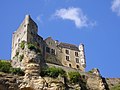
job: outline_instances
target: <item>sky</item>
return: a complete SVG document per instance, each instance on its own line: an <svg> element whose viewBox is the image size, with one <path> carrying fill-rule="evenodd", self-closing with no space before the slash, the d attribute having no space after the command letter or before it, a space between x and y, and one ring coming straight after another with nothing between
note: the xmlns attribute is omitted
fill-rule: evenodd
<svg viewBox="0 0 120 90"><path fill-rule="evenodd" d="M30 14L33 20L37 23L39 30L38 34L42 36L44 39L50 36L55 40L59 40L60 42L64 42L74 44L78 46L82 42L85 46L86 63L87 63L86 71L90 70L93 68L99 68L100 71L103 77L120 77L120 0L1 0L0 3L0 12L1 10L0 17L0 59L10 60L11 50L12 33L17 30L17 29L24 19L24 18L26 14Z"/></svg>

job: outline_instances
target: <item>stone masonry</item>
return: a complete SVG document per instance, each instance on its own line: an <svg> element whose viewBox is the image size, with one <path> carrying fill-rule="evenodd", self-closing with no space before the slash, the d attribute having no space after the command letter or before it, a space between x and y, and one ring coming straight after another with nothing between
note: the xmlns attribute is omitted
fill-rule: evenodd
<svg viewBox="0 0 120 90"><path fill-rule="evenodd" d="M85 57L84 46L85 45L81 44L78 46L71 44L60 42L56 40L54 40L50 37L46 38L45 40L40 36L38 34L38 27L36 23L34 22L30 16L31 15L26 15L25 18L22 23L17 30L13 33L12 42L12 51L11 58L13 67L21 67L25 61L26 61L25 57L29 56L29 50L28 50L26 45L25 50L20 49L20 45L23 41L24 42L27 44L31 44L33 45L40 50L40 53L42 57L37 59L41 59L37 61L41 61L45 63L50 63L62 66L70 67L76 69L80 70L81 71L85 71L86 63ZM23 60L18 60L21 56L19 55L22 55L22 57ZM23 69L24 67L24 66L22 67Z"/></svg>

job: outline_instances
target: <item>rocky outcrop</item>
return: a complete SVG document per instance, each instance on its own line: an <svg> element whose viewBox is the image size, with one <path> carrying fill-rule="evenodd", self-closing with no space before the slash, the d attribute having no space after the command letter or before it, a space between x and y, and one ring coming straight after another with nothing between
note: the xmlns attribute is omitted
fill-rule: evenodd
<svg viewBox="0 0 120 90"><path fill-rule="evenodd" d="M12 61L12 66L16 68L16 67L19 68L23 69L24 70L30 66L27 64L34 63L35 63L39 65L40 67L41 59L41 54L36 52L33 48L33 50L30 50L28 47L29 43L28 45L25 41L24 44L24 48L25 49L21 48L21 43L19 44L18 51L17 50L16 55Z"/></svg>
<svg viewBox="0 0 120 90"><path fill-rule="evenodd" d="M87 85L89 86L89 90L109 90L107 86L106 87L106 83L103 79L103 78L100 73L99 69L95 68L93 68L90 72L89 70L89 74L86 74L88 78L87 81Z"/></svg>
<svg viewBox="0 0 120 90"><path fill-rule="evenodd" d="M25 73L25 75L23 76L15 76L15 77L11 75L12 76L7 75L3 76L4 78L0 80L0 90L109 90L105 88L107 87L106 86L104 81L103 83L103 79L98 69L95 68L90 71L90 73L85 73L84 71L81 75L79 82L75 84L76 83L71 83L69 80L64 77L58 76L58 78L45 77L41 77L40 74L42 64L41 62L41 58L39 53L37 53L33 50L28 49L26 42L25 44L24 51L20 46L19 48L19 52L13 61L14 61L13 66L19 67L23 69ZM19 57L23 56L24 54L24 57L22 57L22 61ZM68 71L71 71L71 69L69 68L70 70ZM64 70L67 72L65 68ZM15 61L16 59L16 63Z"/></svg>
<svg viewBox="0 0 120 90"><path fill-rule="evenodd" d="M1 72L0 75L0 90L18 90L18 85L17 80L18 76L14 76L10 74L6 74Z"/></svg>
<svg viewBox="0 0 120 90"><path fill-rule="evenodd" d="M24 76L20 76L8 74L2 73L0 75L0 90L108 90L110 89L106 89L104 85L106 85L102 82L102 78L94 75L95 76L91 75L88 75L84 77L86 79L80 80L80 83L76 84L68 82L66 82L64 78L59 76L58 78L44 77L39 76L35 76L31 74L27 74ZM86 81L83 81L84 80Z"/></svg>
<svg viewBox="0 0 120 90"><path fill-rule="evenodd" d="M105 79L110 89L118 85L120 85L120 78L107 78Z"/></svg>

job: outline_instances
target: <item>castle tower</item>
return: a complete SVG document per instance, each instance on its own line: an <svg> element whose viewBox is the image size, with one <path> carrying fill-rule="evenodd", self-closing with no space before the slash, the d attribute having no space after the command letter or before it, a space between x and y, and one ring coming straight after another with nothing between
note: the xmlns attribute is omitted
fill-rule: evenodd
<svg viewBox="0 0 120 90"><path fill-rule="evenodd" d="M85 54L84 45L82 44L79 45L80 55L81 65L84 69L86 67L86 63Z"/></svg>
<svg viewBox="0 0 120 90"><path fill-rule="evenodd" d="M19 51L17 51L18 49L19 42L20 44L23 40L24 41L28 43L33 43L34 41L34 37L37 36L38 28L36 23L31 19L30 15L26 15L25 18L17 30L17 31L14 32L12 36L12 48L11 59L12 61L13 57L17 54L15 53Z"/></svg>

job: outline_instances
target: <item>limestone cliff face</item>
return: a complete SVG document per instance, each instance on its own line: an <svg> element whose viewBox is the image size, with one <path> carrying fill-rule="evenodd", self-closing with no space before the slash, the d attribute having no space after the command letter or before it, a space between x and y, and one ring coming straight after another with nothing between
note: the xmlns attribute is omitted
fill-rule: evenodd
<svg viewBox="0 0 120 90"><path fill-rule="evenodd" d="M42 77L40 76L40 72L44 64L41 63L41 60L40 55L33 50L29 50L27 47L27 45L25 45L24 50L20 48L19 49L19 54L15 57L16 63L14 60L13 66L19 67L23 69L25 73L25 75L23 76L14 76L5 74L1 74L0 77L0 90L108 90L110 89L106 88L106 84L103 80L102 76L101 76L99 71L98 69L94 69L89 73L81 72L82 74L82 76L79 82L80 83L74 84L76 83L71 83L64 78L60 76L57 78L46 77ZM24 55L24 56L21 61L20 59L22 58L18 58L22 55ZM71 69L69 68L70 70L68 71L71 71ZM64 70L67 72L65 68ZM60 66L63 67L65 66Z"/></svg>
<svg viewBox="0 0 120 90"><path fill-rule="evenodd" d="M103 81L102 83L101 78L96 76L92 77L90 77L92 76L88 77L87 83L82 82L79 84L77 84L65 83L64 78L59 77L55 79L55 78L46 77L34 76L29 75L27 76L15 76L8 74L0 74L0 90L108 90L103 87L100 86L104 86Z"/></svg>
<svg viewBox="0 0 120 90"><path fill-rule="evenodd" d="M59 76L58 78L44 77L42 77L37 74L39 72L33 72L29 71L31 72L27 72L26 71L25 76L20 76L8 74L2 73L0 73L0 90L109 90L108 86L107 88L106 85L107 83L105 82L101 76L94 74L96 73L92 74L85 73L84 77L81 78L78 84L72 83L66 81L65 78Z"/></svg>
<svg viewBox="0 0 120 90"><path fill-rule="evenodd" d="M107 78L105 79L110 89L117 86L120 86L120 78Z"/></svg>

